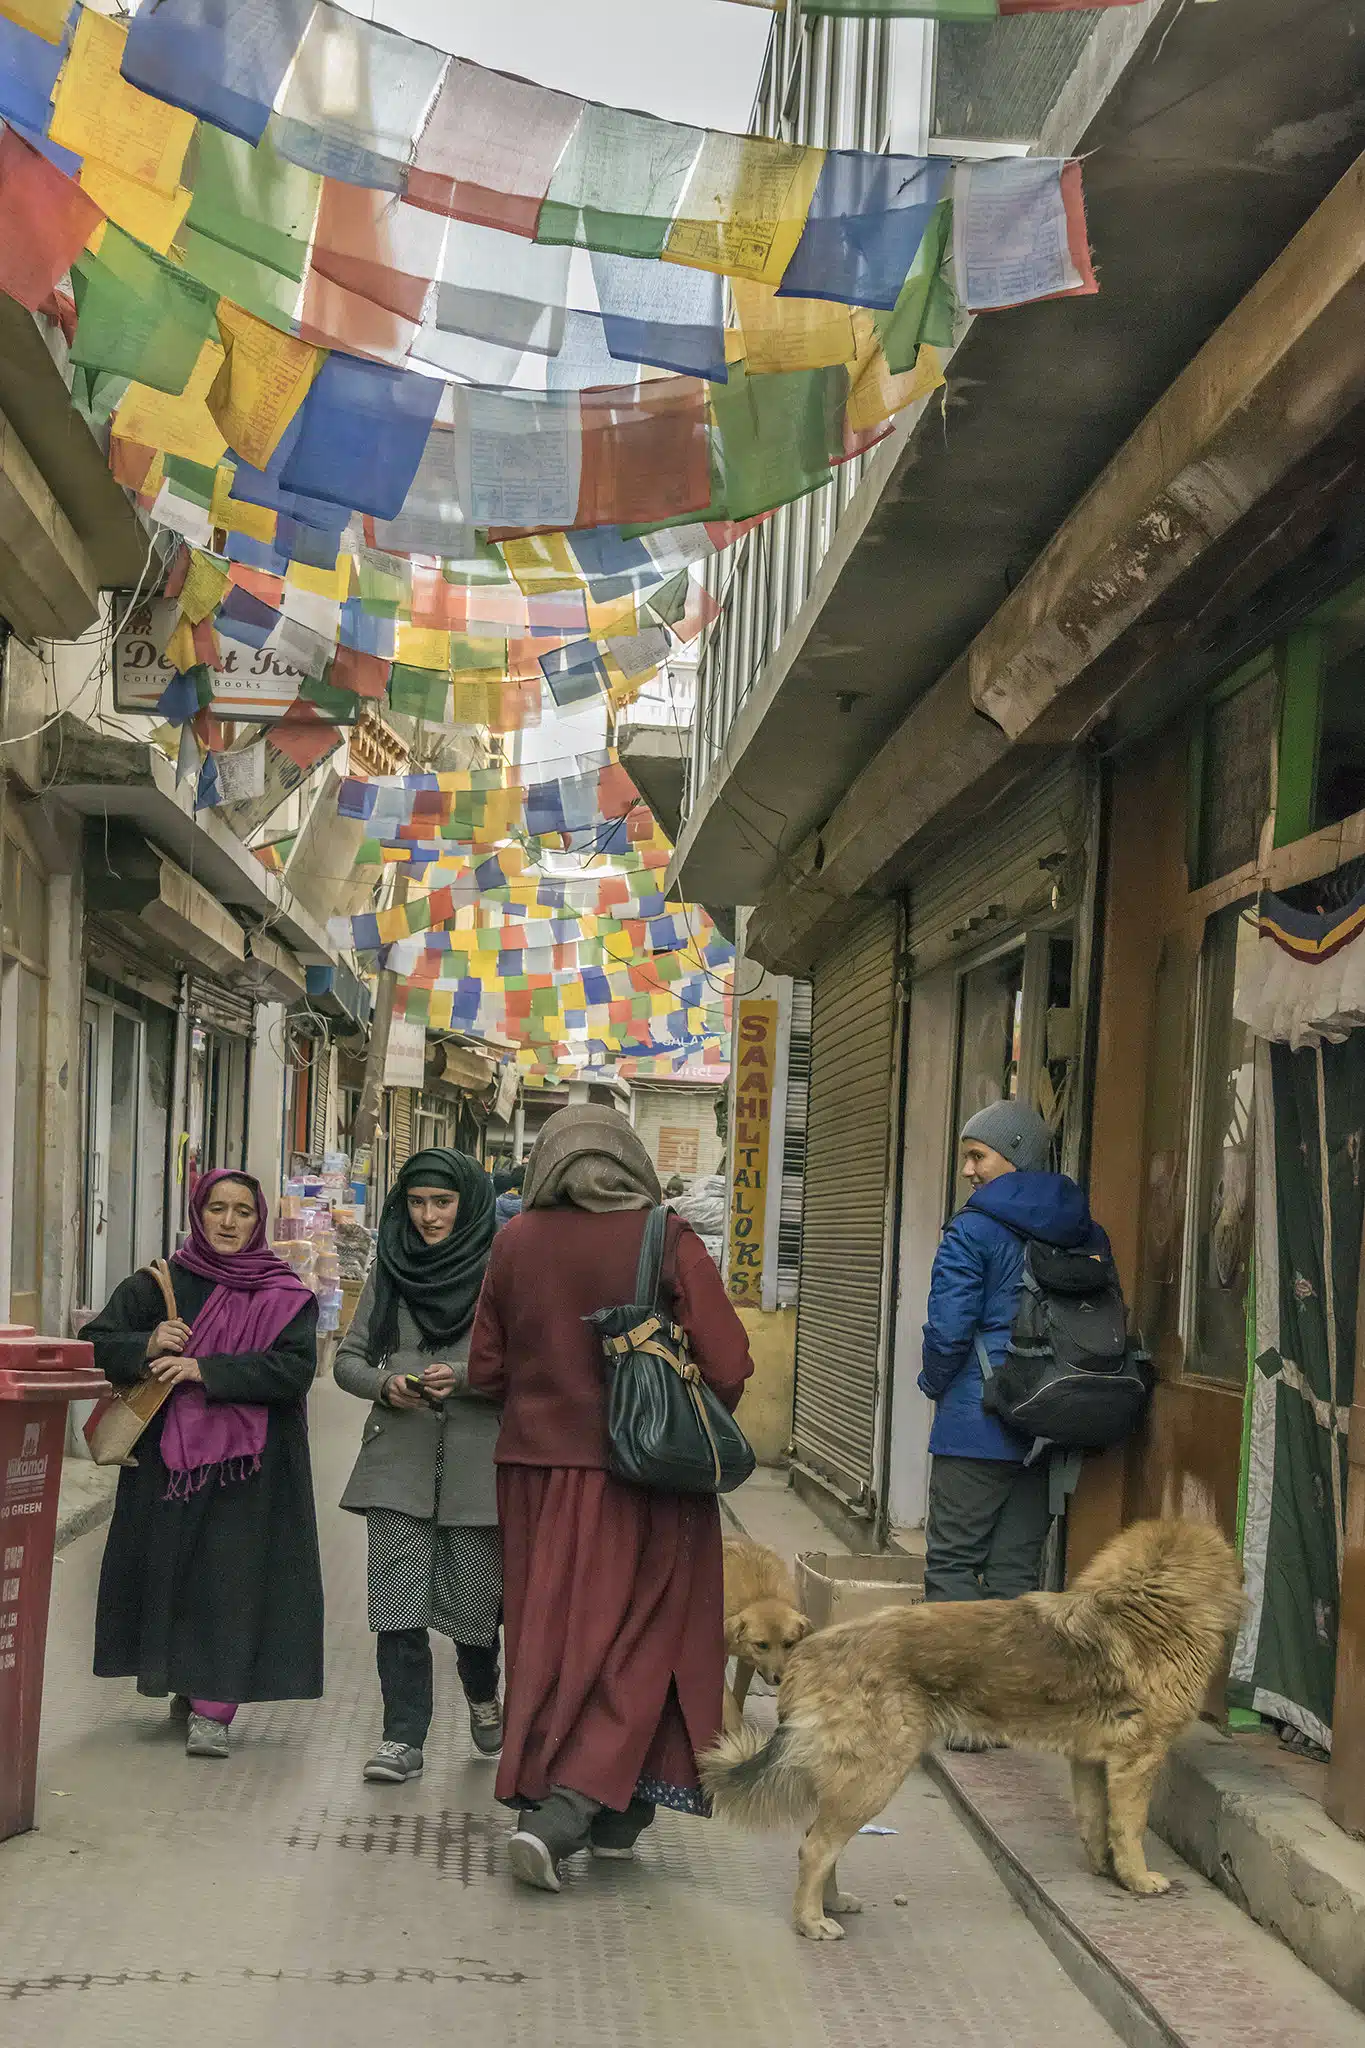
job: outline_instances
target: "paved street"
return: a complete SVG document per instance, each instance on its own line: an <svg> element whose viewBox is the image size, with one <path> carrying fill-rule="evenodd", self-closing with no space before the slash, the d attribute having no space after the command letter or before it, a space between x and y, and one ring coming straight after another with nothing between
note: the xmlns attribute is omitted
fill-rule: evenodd
<svg viewBox="0 0 1365 2048"><path fill-rule="evenodd" d="M866 2048L964 2044L1097 2048L1115 2038L1065 1977L937 1792L916 1778L886 1815L897 1834L859 1840L846 1874L869 1908L840 1947L804 1945L788 1926L793 1839L741 1837L712 1824L662 1815L633 1867L582 1862L559 1899L513 1891L502 1851L508 1820L491 1798L492 1768L473 1758L457 1700L452 1657L437 1662L448 1714L433 1733L424 1781L393 1790L362 1785L359 1768L377 1731L377 1694L363 1604L364 1528L334 1510L362 1412L327 1382L312 1404L329 1612L327 1697L322 1703L245 1709L229 1763L188 1762L158 1703L137 1699L131 1684L89 1677L91 1618L103 1531L80 1538L58 1561L49 1654L39 1832L0 1848L5 1937L0 1966L6 2048L183 2044L207 2048L271 2048L323 2036L333 2048L371 2048L376 2041L490 2038L525 2048L646 2048L721 2039L750 2048Z"/></svg>

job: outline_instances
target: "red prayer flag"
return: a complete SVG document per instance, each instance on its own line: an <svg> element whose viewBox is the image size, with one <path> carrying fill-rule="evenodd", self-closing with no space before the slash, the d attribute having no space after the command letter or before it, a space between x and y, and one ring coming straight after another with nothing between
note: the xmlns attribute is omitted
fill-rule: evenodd
<svg viewBox="0 0 1365 2048"><path fill-rule="evenodd" d="M106 216L77 183L62 172L14 130L7 127L0 131L0 290L35 314L85 247L95 229Z"/></svg>

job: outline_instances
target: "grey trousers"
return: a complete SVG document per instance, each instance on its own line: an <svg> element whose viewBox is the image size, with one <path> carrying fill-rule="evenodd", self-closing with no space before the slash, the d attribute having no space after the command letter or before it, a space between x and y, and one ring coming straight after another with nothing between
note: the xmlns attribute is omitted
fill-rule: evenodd
<svg viewBox="0 0 1365 2048"><path fill-rule="evenodd" d="M931 1601L1011 1598L1038 1588L1043 1547L1049 1530L1048 1471L1045 1457L1032 1467L996 1460L938 1456L932 1460L926 1533L925 1599Z"/></svg>

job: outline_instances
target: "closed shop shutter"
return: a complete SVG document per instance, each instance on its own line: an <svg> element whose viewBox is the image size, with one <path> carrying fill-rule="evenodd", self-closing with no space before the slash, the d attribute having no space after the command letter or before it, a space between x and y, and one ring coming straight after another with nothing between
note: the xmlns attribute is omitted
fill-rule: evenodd
<svg viewBox="0 0 1365 2048"><path fill-rule="evenodd" d="M817 966L812 977L809 1098L805 1142L805 1178L796 1341L794 1444L801 1462L865 1514L873 1511L877 1399L886 1324L886 1259L889 1177L897 1097L899 903L886 901L865 914Z"/></svg>
<svg viewBox="0 0 1365 2048"><path fill-rule="evenodd" d="M1056 889L1076 900L1083 885L1093 806L1093 782L1085 757L1071 753L1037 772L1036 781L973 824L949 850L938 849L909 880L907 945L912 973L924 973L965 948L982 946L1046 911Z"/></svg>
<svg viewBox="0 0 1365 2048"><path fill-rule="evenodd" d="M189 1005L191 1018L212 1028L246 1038L252 1037L255 1005L252 998L205 976L193 975L190 980Z"/></svg>
<svg viewBox="0 0 1365 2048"><path fill-rule="evenodd" d="M776 1293L778 1307L793 1308L798 1298L805 1174L811 1043L812 994L809 980L792 981L788 1054L788 1067L783 1140Z"/></svg>
<svg viewBox="0 0 1365 2048"><path fill-rule="evenodd" d="M389 1130L388 1172L390 1185L415 1148L414 1133L413 1090L400 1088L392 1091Z"/></svg>
<svg viewBox="0 0 1365 2048"><path fill-rule="evenodd" d="M314 1039L312 1046L312 1085L310 1105L310 1154L320 1162L327 1147L331 1061L331 1046L326 1037Z"/></svg>

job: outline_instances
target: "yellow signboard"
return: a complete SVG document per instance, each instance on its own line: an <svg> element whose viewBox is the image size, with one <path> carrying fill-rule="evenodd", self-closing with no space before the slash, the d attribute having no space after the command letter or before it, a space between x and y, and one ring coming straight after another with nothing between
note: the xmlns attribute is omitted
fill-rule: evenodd
<svg viewBox="0 0 1365 2048"><path fill-rule="evenodd" d="M778 1004L772 999L738 1001L733 1071L734 1095L728 1289L736 1304L761 1307L769 1150L778 1036Z"/></svg>

